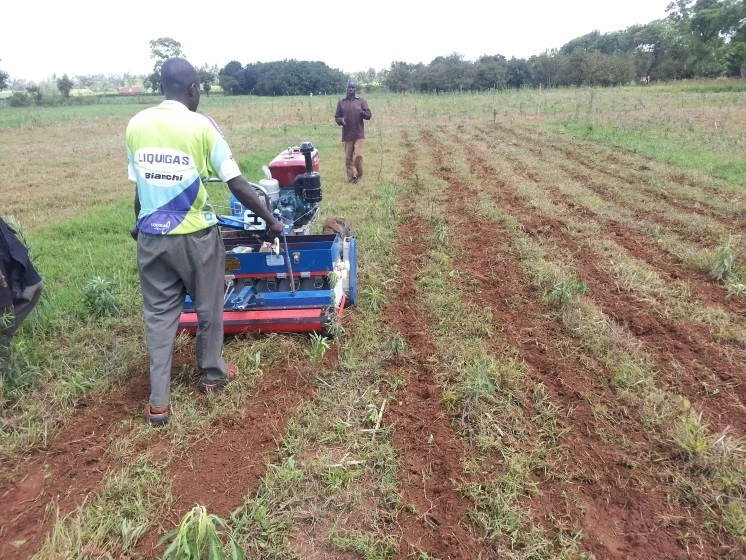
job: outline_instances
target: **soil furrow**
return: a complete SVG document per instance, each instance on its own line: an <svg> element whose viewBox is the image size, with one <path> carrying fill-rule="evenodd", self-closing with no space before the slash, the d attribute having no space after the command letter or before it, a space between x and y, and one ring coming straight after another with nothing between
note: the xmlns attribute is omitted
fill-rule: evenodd
<svg viewBox="0 0 746 560"><path fill-rule="evenodd" d="M47 512L51 504L56 504L61 518L72 512L98 491L102 480L115 466L107 452L128 429L122 426L123 420L142 414L141 404L147 400L147 374L139 374L121 388L109 394L90 398L83 408L65 422L64 427L54 436L45 450L38 451L2 467L6 474L12 473L12 482L4 481L0 487L0 557L7 560L28 558L39 550L50 529L57 520Z"/></svg>
<svg viewBox="0 0 746 560"><path fill-rule="evenodd" d="M549 238L569 256L573 259L573 266L579 277L588 283L592 296L607 316L624 325L643 343L656 364L660 379L668 387L689 398L706 412L709 420L721 429L731 426L737 428L740 434L746 433L746 418L744 406L746 402L746 388L740 364L746 357L744 350L711 342L712 333L705 327L691 321L678 321L675 325L650 312L648 303L627 292L619 292L615 278L598 266L600 256L591 254L567 233L565 224L553 217L543 216L533 208L528 208L520 197L512 197L509 212L521 220L525 230L544 245ZM479 161L471 167L486 170L479 184L486 187L495 172L485 161ZM723 385L719 382L725 380L728 390L713 395L709 387ZM503 192L504 182L499 180L499 190ZM473 149L466 152L474 155ZM497 187L489 191L497 192ZM549 184L546 190L552 190Z"/></svg>
<svg viewBox="0 0 746 560"><path fill-rule="evenodd" d="M666 224L667 228L695 241L689 224L697 217L705 220L722 231L731 231L735 233L744 233L743 220L732 218L733 200L724 203L725 210L718 209L713 201L720 201L729 193L732 200L732 193L719 192L688 203L683 202L685 196L663 192L660 187L649 185L643 180L626 170L619 170L592 162L583 151L576 151L571 147L559 146L553 142L542 143L534 137L523 135L513 128L502 127L500 131L504 134L511 134L521 141L521 147L536 156L539 161L552 162L552 169L560 169L566 173L574 180L592 190L605 200L611 195L615 204L639 216L646 217L654 223ZM678 216L676 221L654 212L645 212L641 207L647 208L654 201L662 202L667 210L666 214ZM652 199L635 203L625 200L625 192L630 193L629 187L634 187L635 198L640 193ZM612 178L608 182L593 178L593 175ZM579 150L590 149L585 145L572 144ZM560 157L546 157L559 152ZM719 240L710 236L712 243ZM623 182L622 186L617 186L617 182ZM587 171L590 175L583 173L581 169ZM706 238L699 241L706 244Z"/></svg>
<svg viewBox="0 0 746 560"><path fill-rule="evenodd" d="M315 390L301 373L306 364L297 360L287 360L265 371L252 389L252 395L245 406L236 416L221 418L218 424L219 433L182 450L169 463L170 471L165 478L170 481L174 500L167 523L174 527L187 511L198 504L206 507L208 511L225 519L255 491L269 464L275 460L275 452L288 420L302 403L313 398ZM154 557L162 547L157 547L157 528L144 536L138 547L138 552Z"/></svg>
<svg viewBox="0 0 746 560"><path fill-rule="evenodd" d="M524 147L536 154L540 159L544 159L543 150L558 151L575 163L588 170L623 182L638 189L643 189L647 194L664 202L684 213L688 212L697 214L710 219L717 217L729 228L736 230L743 228L743 220L738 218L734 219L734 201L744 198L733 193L717 189L674 175L670 170L661 176L673 184L700 191L702 196L696 196L685 193L672 194L664 191L636 173L634 171L654 171L651 167L640 163L640 160L647 160L653 165L660 168L661 163L638 154L629 154L630 158L623 159L591 143L568 142L564 147L552 140L538 139L542 134L531 135L519 132L514 126L510 128L496 123L494 127L523 141ZM603 165L584 155L586 151L603 160ZM612 148L618 153L626 153L622 148ZM729 198L726 204L721 203L724 196Z"/></svg>
<svg viewBox="0 0 746 560"><path fill-rule="evenodd" d="M247 404L236 417L222 418L219 426L220 432L211 439L201 441L184 452L181 459L172 460L171 476L175 503L172 509L179 517L195 504L207 505L208 510L221 516L228 516L257 486L257 482L265 472L267 464L273 461L271 456L277 448L277 443L281 438L288 420L300 404L313 398L315 390L300 373L305 363L286 361L267 371L257 383Z"/></svg>
<svg viewBox="0 0 746 560"><path fill-rule="evenodd" d="M459 494L454 484L463 479L462 460L472 452L450 425L453 418L442 408L440 391L431 358L438 353L431 340L429 321L419 302L418 284L427 254L426 240L432 235L425 223L413 210L409 193L403 193L401 201L404 206L398 233L397 258L398 280L393 284L388 304L384 310L384 319L390 330L402 336L407 343L408 351L391 367L408 380L405 389L387 394L391 404L386 412L386 424L392 426L392 442L401 459L399 491L405 504L413 508L413 513L407 513L407 507L398 514L396 522L401 531L401 544L396 558L403 560L423 551L437 558L450 559L495 558L494 553L472 536L467 526L471 504ZM410 180L414 177L416 161L414 145L404 136L405 151L408 155L402 166L403 177Z"/></svg>
<svg viewBox="0 0 746 560"><path fill-rule="evenodd" d="M715 282L704 272L687 268L681 265L680 259L651 241L649 237L635 228L627 225L621 221L608 218L596 213L572 200L568 194L559 191L555 188L549 188L544 190L548 199L567 208L568 210L577 214L584 220L590 219L599 224L603 224L604 237L624 246L628 252L654 269L659 270L672 279L686 281L696 291L699 300L715 302L720 307L741 316L746 312L746 300L727 297L722 285ZM477 166L485 172L495 174L499 173L484 162L477 152L473 152L476 159L480 162ZM564 169L570 177L574 177L573 169ZM526 169L527 165L520 163L520 169ZM540 181L536 185L545 185L547 181Z"/></svg>
<svg viewBox="0 0 746 560"><path fill-rule="evenodd" d="M574 429L564 442L570 452L562 458L563 468L571 476L574 490L582 499L581 513L574 511L575 519L587 535L582 544L599 557L614 558L686 557L678 543L676 530L661 527L658 520L667 515L687 515L686 508L670 509L665 492L653 489L661 487L661 480L653 478L644 479L641 472L634 472L629 468L635 461L613 445L604 443L594 436L597 426L585 395L591 393L601 402L612 403L615 399L609 388L603 386L577 359L558 354L554 347L566 338L557 323L547 317L538 305L534 294L528 291L517 262L508 248L497 240L509 238L511 234L498 225L487 221L471 211L465 196L451 196L450 201L454 217L451 221L455 230L463 232L464 246L479 247L482 254L492 256L493 264L487 267L472 254L457 258L458 267L477 281L474 306L491 308L496 323L508 326L501 334L511 346L520 349L521 357L530 368L533 381L552 388L552 401L561 403L562 410L571 410ZM471 193L476 196L476 190L454 173L441 170L449 185L448 193ZM543 480L542 489L556 501L551 507L555 514L561 511L565 488L557 483ZM625 421L625 434L633 447L656 446L657 442L647 442L642 426L632 427ZM480 191L493 193L502 208L503 196L511 200L516 195L480 182ZM430 136L427 143L434 146L438 141ZM645 540L638 537L642 534L649 535Z"/></svg>
<svg viewBox="0 0 746 560"><path fill-rule="evenodd" d="M721 241L720 234L709 233L688 224L693 221L685 217L674 220L655 210L650 210L651 206L650 201L631 201L628 192L612 183L601 182L565 162L570 160L579 166L589 168L584 157L568 149L551 146L565 156L557 161L551 161L554 165L552 169L560 169L576 182L594 193L603 201L611 204L627 213L637 222L648 224L649 229L659 228L673 232L699 248L710 248ZM542 184L543 180L515 155L502 151L501 156L514 165L520 173L535 183ZM540 161L547 159L539 150L523 145L530 152L538 157ZM728 230L728 223L733 228L740 227L730 222L724 224L719 220L717 224L723 232ZM690 217L698 216L712 219L711 215L705 213L700 208L700 212L691 213ZM599 171L593 167L592 171Z"/></svg>
<svg viewBox="0 0 746 560"><path fill-rule="evenodd" d="M660 381L667 390L686 396L702 410L719 430L734 425L740 435L746 434L746 390L740 365L746 357L744 350L711 342L712 333L702 324L680 319L673 324L661 315L651 312L648 302L628 292L620 291L613 275L599 267L597 263L601 256L590 252L565 233L561 223L551 224L548 230L546 221L540 221L540 230L527 229L540 243L545 244L547 234L551 232L552 240L571 261L571 266L590 289L590 296L607 316L634 334L653 361ZM709 388L713 386L730 389L713 394Z"/></svg>

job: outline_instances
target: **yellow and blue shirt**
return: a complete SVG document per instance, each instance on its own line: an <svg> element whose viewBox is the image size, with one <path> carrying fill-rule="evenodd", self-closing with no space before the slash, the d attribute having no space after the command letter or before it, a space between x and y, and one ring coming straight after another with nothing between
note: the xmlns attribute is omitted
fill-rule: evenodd
<svg viewBox="0 0 746 560"><path fill-rule="evenodd" d="M211 205L204 183L209 177L217 177L226 182L241 174L228 145L214 122L208 117L188 110L186 106L176 101L166 100L159 105L141 111L130 120L126 132L126 143L128 159L128 178L136 183L141 207L137 222L140 231L148 234L163 235L175 235L195 232L217 224L217 217Z"/></svg>

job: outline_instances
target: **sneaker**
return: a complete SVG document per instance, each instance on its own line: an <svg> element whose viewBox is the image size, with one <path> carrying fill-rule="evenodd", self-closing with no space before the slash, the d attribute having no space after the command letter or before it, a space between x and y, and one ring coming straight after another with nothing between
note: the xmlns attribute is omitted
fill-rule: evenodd
<svg viewBox="0 0 746 560"><path fill-rule="evenodd" d="M238 367L234 364L227 364L227 376L220 380L209 383L202 381L198 384L198 390L203 393L215 392L221 390L236 378L238 371Z"/></svg>
<svg viewBox="0 0 746 560"><path fill-rule="evenodd" d="M169 419L168 406L162 408L158 407L154 408L148 404L145 411L145 415L149 422L153 426L162 426L168 423Z"/></svg>

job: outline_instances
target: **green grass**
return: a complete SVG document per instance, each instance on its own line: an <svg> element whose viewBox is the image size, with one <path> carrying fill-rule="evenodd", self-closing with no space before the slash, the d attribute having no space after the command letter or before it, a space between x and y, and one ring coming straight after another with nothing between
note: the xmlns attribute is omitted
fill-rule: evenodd
<svg viewBox="0 0 746 560"><path fill-rule="evenodd" d="M213 560L224 560L228 558L235 560L243 560L245 553L238 543L231 537L228 525L225 520L214 514L209 513L206 507L198 505L185 514L177 528L168 533L161 539L161 543L171 542L162 555L163 560L200 560L206 556ZM230 553L226 554L226 546L230 549ZM223 541L228 541L227 545Z"/></svg>
<svg viewBox="0 0 746 560"><path fill-rule="evenodd" d="M41 107L37 106L18 108L13 108L4 103L0 105L0 128L12 128L26 126L48 125L52 123L80 120L91 120L107 118L112 116L133 114L141 109L159 103L163 98L159 96L146 96L148 97L126 98L114 100L108 100L104 98L97 98L95 103L89 103L77 105L67 105L55 107Z"/></svg>
<svg viewBox="0 0 746 560"><path fill-rule="evenodd" d="M135 255L136 245L129 235L129 228L135 223L131 200L125 200L105 207L88 209L78 217L27 232L29 246L36 256L38 268L43 274L50 300L51 307L58 311L64 310L63 315L86 316L87 312L84 302L84 288L94 277L101 277L117 284L123 291L121 301L125 315L132 315L141 303Z"/></svg>
<svg viewBox="0 0 746 560"><path fill-rule="evenodd" d="M554 126L572 135L588 140L620 147L667 163L694 170L737 183L746 184L746 160L742 155L745 148L743 143L739 151L735 145L734 150L713 150L711 144L703 143L702 138L694 135L679 135L675 136L665 129L635 121L613 125L608 123L567 120Z"/></svg>
<svg viewBox="0 0 746 560"><path fill-rule="evenodd" d="M710 93L715 93L746 92L746 81L740 80L714 81L702 80L686 81L664 85L651 85L647 86L648 91L669 95L673 92L701 93L705 94Z"/></svg>

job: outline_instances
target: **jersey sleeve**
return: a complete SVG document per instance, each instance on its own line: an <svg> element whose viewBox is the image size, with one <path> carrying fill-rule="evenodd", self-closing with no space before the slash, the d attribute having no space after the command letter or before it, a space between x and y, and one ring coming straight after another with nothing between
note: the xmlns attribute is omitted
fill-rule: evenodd
<svg viewBox="0 0 746 560"><path fill-rule="evenodd" d="M216 123L209 117L207 118L210 127L209 134L210 139L209 162L208 166L211 173L218 176L222 181L226 182L242 174L235 160L228 144Z"/></svg>
<svg viewBox="0 0 746 560"><path fill-rule="evenodd" d="M134 158L132 152L127 147L128 169L128 180L135 182L137 181L136 176L134 164Z"/></svg>

